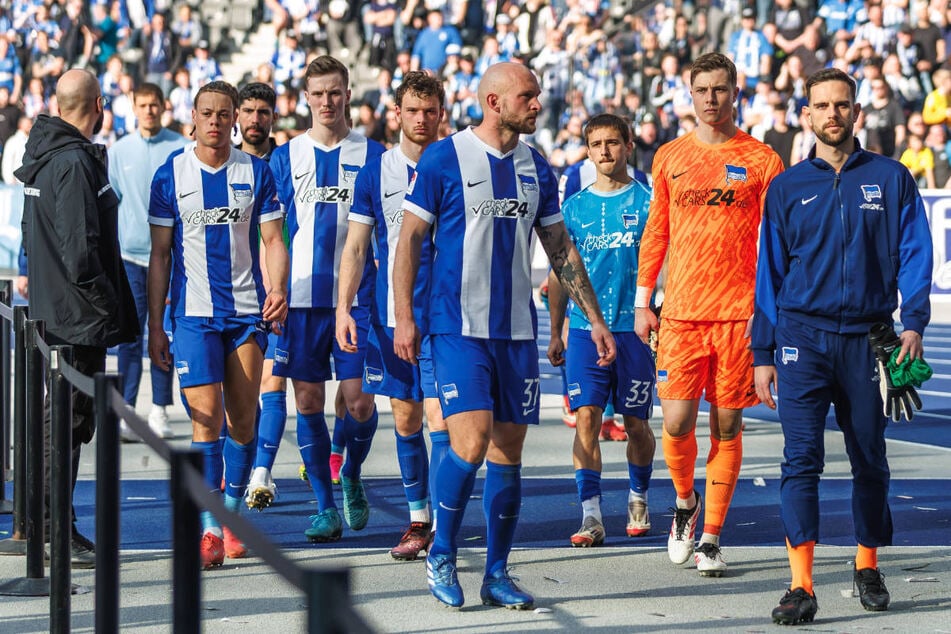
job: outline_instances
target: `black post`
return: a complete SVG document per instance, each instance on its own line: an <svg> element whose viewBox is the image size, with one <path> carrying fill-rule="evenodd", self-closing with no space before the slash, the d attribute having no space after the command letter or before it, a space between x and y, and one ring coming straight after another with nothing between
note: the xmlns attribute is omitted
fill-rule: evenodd
<svg viewBox="0 0 951 634"><path fill-rule="evenodd" d="M349 573L347 569L335 570L319 570L307 569L304 574L308 614L307 619L307 630L309 634L323 634L368 631L359 619L350 619L347 610L351 609L349 597Z"/></svg>
<svg viewBox="0 0 951 634"><path fill-rule="evenodd" d="M6 498L6 480L10 465L10 445L11 435L10 420L11 374L11 325L0 319L0 348L4 352L0 357L0 514L9 514L13 512L13 504ZM5 280L0 283L0 302L8 306L12 305L12 280Z"/></svg>
<svg viewBox="0 0 951 634"><path fill-rule="evenodd" d="M25 324L28 318L28 306L16 306L14 310L14 370L15 378L13 399L14 413L14 513L13 538L25 541L26 535L25 523L26 519L26 403L26 343Z"/></svg>
<svg viewBox="0 0 951 634"><path fill-rule="evenodd" d="M45 327L42 321L27 319L25 326L25 333L27 349L26 364L26 444L27 452L26 469L27 491L26 519L27 555L27 577L37 579L44 578L44 406L44 362L42 353L36 342L36 337L44 337Z"/></svg>
<svg viewBox="0 0 951 634"><path fill-rule="evenodd" d="M111 406L110 392L120 384L119 377L96 373L95 378L94 412L97 432L96 505L96 565L95 632L105 634L110 634L119 632L119 561L120 533L120 459L119 420Z"/></svg>
<svg viewBox="0 0 951 634"><path fill-rule="evenodd" d="M48 596L50 592L49 579L44 576L43 529L44 484L43 479L44 448L43 419L43 394L44 376L42 352L35 343L37 336L43 337L44 327L43 322L26 319L26 309L17 314L21 307L15 310L15 325L23 324L22 331L17 333L17 353L22 352L22 359L17 359L17 387L15 404L20 406L17 412L16 431L22 442L15 441L15 446L24 448L16 454L23 466L14 485L23 482L22 486L15 486L15 499L17 508L23 503L21 517L22 535L26 541L27 577L0 584L0 596Z"/></svg>
<svg viewBox="0 0 951 634"><path fill-rule="evenodd" d="M51 529L50 544L51 553L50 578L50 631L54 633L66 633L70 632L71 594L71 560L72 490L71 484L72 462L72 409L70 384L62 373L62 363L72 362L72 347L59 345L51 347L49 381L51 431L50 522Z"/></svg>
<svg viewBox="0 0 951 634"><path fill-rule="evenodd" d="M201 529L199 507L189 495L185 477L185 470L189 464L201 473L203 462L203 455L196 450L172 451L171 464L171 479L170 483L173 511L173 631L177 634L200 634L201 575L200 548L199 536Z"/></svg>
<svg viewBox="0 0 951 634"><path fill-rule="evenodd" d="M14 380L13 403L14 408L13 427L13 472L14 504L12 534L11 538L0 541L0 555L24 555L26 551L26 464L25 365L26 349L24 327L28 312L27 306L15 306L14 311L13 327L14 335Z"/></svg>

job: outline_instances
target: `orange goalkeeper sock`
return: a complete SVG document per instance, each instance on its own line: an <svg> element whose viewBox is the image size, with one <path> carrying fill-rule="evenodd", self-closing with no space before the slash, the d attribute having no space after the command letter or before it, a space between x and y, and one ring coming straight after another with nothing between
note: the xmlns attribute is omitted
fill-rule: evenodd
<svg viewBox="0 0 951 634"><path fill-rule="evenodd" d="M728 440L717 440L711 436L711 446L707 461L706 498L706 505L704 521L704 533L719 535L723 526L735 488L742 461L742 432L732 439Z"/></svg>
<svg viewBox="0 0 951 634"><path fill-rule="evenodd" d="M860 570L868 568L877 569L877 548L870 548L859 544L857 547L857 552L855 558L855 569Z"/></svg>
<svg viewBox="0 0 951 634"><path fill-rule="evenodd" d="M808 541L793 547L787 538L786 543L788 557L792 574L790 589L802 588L810 594L814 594L812 573L813 569L815 541Z"/></svg>
<svg viewBox="0 0 951 634"><path fill-rule="evenodd" d="M668 467L675 490L679 499L686 500L693 498L695 465L698 452L695 431L691 431L681 436L674 437L664 428L662 435L662 444L665 460Z"/></svg>

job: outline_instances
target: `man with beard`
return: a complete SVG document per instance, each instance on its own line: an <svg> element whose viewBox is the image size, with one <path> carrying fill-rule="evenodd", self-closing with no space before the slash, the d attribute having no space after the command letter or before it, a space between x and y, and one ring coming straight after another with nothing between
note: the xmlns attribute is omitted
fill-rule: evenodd
<svg viewBox="0 0 951 634"><path fill-rule="evenodd" d="M817 610L812 573L815 544L819 537L819 479L824 463L823 435L830 404L834 404L837 423L842 430L853 478L851 507L857 547L853 578L863 607L871 611L887 610L890 598L877 564L877 549L892 543L892 521L888 503L889 475L884 434L887 421L883 411L883 397L895 392L895 384L872 350L870 330L886 329L897 356L892 358L900 366L905 359L918 360L923 357L922 334L929 321L932 260L931 235L920 196L909 171L893 160L862 149L852 132L861 107L855 103L856 86L850 76L837 69L825 69L808 78L806 115L817 139L810 156L774 179L768 190L762 224L752 340L756 389L759 398L774 410L773 385L782 399L779 415L784 437L780 506L792 576L790 588L772 612L773 622L790 625L812 621ZM903 330L899 338L891 328L900 292ZM908 418L914 413L909 402L905 413Z"/></svg>
<svg viewBox="0 0 951 634"><path fill-rule="evenodd" d="M242 141L236 148L267 161L277 144L271 136L271 132L276 104L276 95L274 89L267 84L260 82L252 82L243 86L239 92L239 104L237 116L237 122Z"/></svg>
<svg viewBox="0 0 951 634"><path fill-rule="evenodd" d="M105 371L106 348L134 340L137 333L136 309L120 253L118 237L118 198L109 183L105 149L89 141L101 128L104 104L96 77L87 71L75 69L65 72L55 87L60 117L39 115L27 143L23 166L14 173L24 183L23 246L29 261L29 317L46 322L46 342L73 346L72 366L87 376ZM75 488L82 444L90 442L94 433L93 398L72 390L72 484ZM94 545L76 530L74 510L71 549L73 568L95 567ZM49 407L45 407L45 454L49 465ZM49 521L49 488L47 480L45 514L47 529Z"/></svg>
<svg viewBox="0 0 951 634"><path fill-rule="evenodd" d="M139 335L133 343L119 345L117 352L119 373L124 377L123 394L125 401L135 408L142 372L143 338L147 317L147 275L151 246L150 230L148 222L148 208L152 177L172 152L184 146L187 142L184 137L162 126L161 119L165 109L165 99L160 87L151 83L144 83L133 91L133 106L137 122L137 130L116 142L109 150L109 175L112 186L119 199L119 236L123 261L135 301L140 328ZM174 434L170 426L166 407L172 404L173 377L171 372L151 364L152 406L148 419L152 431L162 438L172 438ZM122 438L127 441L137 440L122 421L121 426Z"/></svg>
<svg viewBox="0 0 951 634"><path fill-rule="evenodd" d="M534 134L540 109L538 80L526 66L501 62L488 68L479 86L479 99L484 115L483 122L428 147L408 188L394 270L395 352L403 360L417 364L421 341L413 301L423 241L433 232L434 259L428 308L431 350L442 409L450 436L450 449L436 476L437 519L438 529L426 560L429 590L440 602L455 608L465 603L456 573L457 537L479 468L487 458L483 505L487 526L486 569L480 594L483 604L530 610L535 599L519 588L506 569L521 505L521 456L528 425L539 423L539 370L530 272L531 232L535 230L564 288L589 320L599 366L609 366L617 353L582 261L567 232L558 207L556 179L544 157L518 139L520 134Z"/></svg>
<svg viewBox="0 0 951 634"><path fill-rule="evenodd" d="M245 501L248 508L262 510L270 505L278 493L271 472L286 424L286 379L272 374L277 335L273 328L268 334L268 343L262 368L255 457ZM242 141L236 148L269 162L276 143L271 135L276 99L275 91L270 85L260 82L253 82L245 85L238 94L237 122ZM271 288L265 266L261 268L265 289ZM283 232L285 245L288 243L286 225ZM226 434L226 426L221 432Z"/></svg>

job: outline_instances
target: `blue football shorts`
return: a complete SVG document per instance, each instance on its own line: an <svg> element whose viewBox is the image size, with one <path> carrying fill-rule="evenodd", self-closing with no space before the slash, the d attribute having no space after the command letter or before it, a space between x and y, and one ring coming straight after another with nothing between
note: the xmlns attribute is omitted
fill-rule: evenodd
<svg viewBox="0 0 951 634"><path fill-rule="evenodd" d="M444 418L467 411L492 410L495 421L525 424L539 424L539 373L537 344L535 340L516 341L493 339L481 339L456 335L431 335L431 342L437 387Z"/></svg>
<svg viewBox="0 0 951 634"><path fill-rule="evenodd" d="M346 353L338 347L335 337L335 310L331 308L289 308L286 321L274 349L273 376L281 376L314 383L325 382L335 374L338 381L362 377L367 348L370 311L365 307L352 307L351 314L357 324L358 352Z"/></svg>
<svg viewBox="0 0 951 634"><path fill-rule="evenodd" d="M633 332L613 333L617 348L616 361L604 368L597 365L598 356L596 344L592 341L590 331L571 328L569 332L566 354L566 370L569 402L573 410L586 406L595 406L603 409L610 401L617 413L642 419L649 419L652 412L655 381L655 365L649 347Z"/></svg>
<svg viewBox="0 0 951 634"><path fill-rule="evenodd" d="M228 355L251 339L263 352L267 345L267 323L258 316L245 316L217 318L193 317L171 318L173 336L171 346L176 371L181 388L224 382L225 373L225 361Z"/></svg>
<svg viewBox="0 0 951 634"><path fill-rule="evenodd" d="M420 353L417 358L418 365L420 372L420 379L424 399L434 398L438 398L434 365L432 353L431 337L426 335L422 337Z"/></svg>
<svg viewBox="0 0 951 634"><path fill-rule="evenodd" d="M419 366L406 362L395 354L393 344L394 329L381 325L371 325L368 339L362 388L365 393L377 394L403 400L421 401L423 397Z"/></svg>

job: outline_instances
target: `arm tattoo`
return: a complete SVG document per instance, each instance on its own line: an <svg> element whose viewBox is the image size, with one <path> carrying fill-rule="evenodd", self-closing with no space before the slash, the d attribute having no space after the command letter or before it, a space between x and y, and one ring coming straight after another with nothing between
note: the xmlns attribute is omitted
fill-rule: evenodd
<svg viewBox="0 0 951 634"><path fill-rule="evenodd" d="M596 318L603 316L589 279L583 265L570 261L566 257L560 268L557 268L553 260L552 265L560 281L568 293L587 317L590 322L595 322Z"/></svg>
<svg viewBox="0 0 951 634"><path fill-rule="evenodd" d="M603 317L598 302L581 258L570 239L564 224L560 222L537 230L540 240L548 255L552 268L565 290L592 323Z"/></svg>

